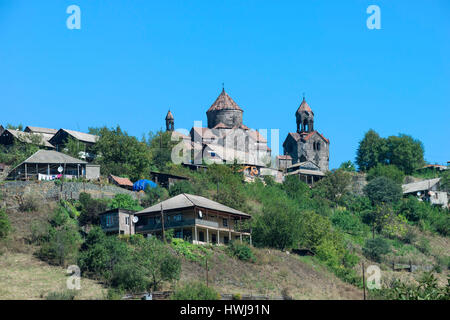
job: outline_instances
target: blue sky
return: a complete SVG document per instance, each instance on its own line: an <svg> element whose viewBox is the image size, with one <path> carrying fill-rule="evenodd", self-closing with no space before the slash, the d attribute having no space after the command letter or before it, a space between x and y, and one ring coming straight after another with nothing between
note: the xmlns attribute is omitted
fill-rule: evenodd
<svg viewBox="0 0 450 320"><path fill-rule="evenodd" d="M301 101L303 92L315 114L315 128L331 140L330 167L337 167L341 162L354 159L358 143L368 129L372 128L384 136L406 133L424 142L426 160L443 164L450 159L450 57L450 2L446 0L401 1L361 0L333 1L318 0L292 1L209 0L195 1L112 1L90 0L50 1L0 0L0 125L8 123L87 131L88 127L119 125L136 137L164 127L164 118L169 106L174 115L176 128L191 128L194 120L202 120L206 126L206 110L220 93L223 81L227 91L244 110L244 124L255 129L280 129L280 146L288 132L296 129L294 113ZM81 30L69 30L66 26L66 8L73 3L81 7ZM373 3L381 8L381 30L369 30L366 26L366 8Z"/></svg>

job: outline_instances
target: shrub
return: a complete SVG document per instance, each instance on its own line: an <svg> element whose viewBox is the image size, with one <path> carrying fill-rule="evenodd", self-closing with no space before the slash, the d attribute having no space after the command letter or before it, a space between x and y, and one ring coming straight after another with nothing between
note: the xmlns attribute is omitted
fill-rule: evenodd
<svg viewBox="0 0 450 320"><path fill-rule="evenodd" d="M232 300L242 300L242 298L241 294L237 293L232 295Z"/></svg>
<svg viewBox="0 0 450 320"><path fill-rule="evenodd" d="M377 164L377 166L370 169L367 174L366 181L370 181L378 177L384 176L399 184L402 184L404 179L404 174L397 166L393 165L389 165Z"/></svg>
<svg viewBox="0 0 450 320"><path fill-rule="evenodd" d="M7 237L11 229L11 227L9 219L6 213L3 209L0 209L0 239L3 239Z"/></svg>
<svg viewBox="0 0 450 320"><path fill-rule="evenodd" d="M19 202L19 210L23 212L30 212L37 211L39 208L39 201L35 196L31 195L25 195Z"/></svg>
<svg viewBox="0 0 450 320"><path fill-rule="evenodd" d="M170 298L173 300L220 300L220 294L211 287L207 287L204 283L200 282L192 282L190 283L186 283L184 286L177 288Z"/></svg>
<svg viewBox="0 0 450 320"><path fill-rule="evenodd" d="M64 290L66 291L58 292L51 292L47 295L46 299L49 300L74 300L78 293L76 290Z"/></svg>
<svg viewBox="0 0 450 320"><path fill-rule="evenodd" d="M120 290L121 289L109 288L106 295L106 299L109 300L121 300L124 295L124 291Z"/></svg>
<svg viewBox="0 0 450 320"><path fill-rule="evenodd" d="M229 248L227 248L231 255L234 256L243 261L249 261L253 262L256 260L251 248L246 244L245 243L241 243L234 241L232 241L228 247Z"/></svg>
<svg viewBox="0 0 450 320"><path fill-rule="evenodd" d="M422 237L418 242L416 245L417 249L422 252L422 253L426 255L430 255L431 251L431 247L429 241L429 240L424 237Z"/></svg>
<svg viewBox="0 0 450 320"><path fill-rule="evenodd" d="M363 225L358 217L350 212L343 210L335 210L331 218L332 223L339 228L347 233L355 235L361 234L364 229Z"/></svg>
<svg viewBox="0 0 450 320"><path fill-rule="evenodd" d="M117 264L112 271L110 283L113 287L130 292L136 293L144 291L148 289L149 285L149 279L145 277L144 271L139 268L139 266L130 261Z"/></svg>
<svg viewBox="0 0 450 320"><path fill-rule="evenodd" d="M120 209L130 210L139 211L143 209L144 208L139 205L139 201L132 198L131 195L127 194L116 194L112 200L111 203L110 207L113 209L119 208Z"/></svg>
<svg viewBox="0 0 450 320"><path fill-rule="evenodd" d="M390 245L389 244L385 239L381 238L377 238L373 239L367 239L363 248L363 253L367 258L372 260L376 262L381 262L382 255L386 254L388 253L390 249Z"/></svg>
<svg viewBox="0 0 450 320"><path fill-rule="evenodd" d="M65 266L69 263L76 261L81 238L76 225L71 223L69 223L57 228L50 228L49 233L48 240L42 243L41 247L38 252L38 257L49 262L50 263L58 265Z"/></svg>
<svg viewBox="0 0 450 320"><path fill-rule="evenodd" d="M93 199L90 194L84 193L80 193L79 200L79 209L81 213L79 217L79 222L81 226L92 224L100 224L100 219L99 214L107 210L110 206L110 199Z"/></svg>
<svg viewBox="0 0 450 320"><path fill-rule="evenodd" d="M172 197L183 193L192 194L194 193L194 190L192 184L188 181L181 181L172 185L169 189L169 195Z"/></svg>
<svg viewBox="0 0 450 320"><path fill-rule="evenodd" d="M400 185L392 180L383 176L374 179L367 184L364 188L364 192L369 198L373 204L388 203L394 203L400 200L402 196L402 189Z"/></svg>

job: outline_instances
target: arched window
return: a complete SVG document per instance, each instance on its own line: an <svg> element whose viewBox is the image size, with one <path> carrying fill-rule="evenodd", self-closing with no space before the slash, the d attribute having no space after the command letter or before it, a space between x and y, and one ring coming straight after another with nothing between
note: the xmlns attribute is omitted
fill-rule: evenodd
<svg viewBox="0 0 450 320"><path fill-rule="evenodd" d="M320 142L317 142L317 144L316 148L319 152L320 150L320 146L321 148Z"/></svg>

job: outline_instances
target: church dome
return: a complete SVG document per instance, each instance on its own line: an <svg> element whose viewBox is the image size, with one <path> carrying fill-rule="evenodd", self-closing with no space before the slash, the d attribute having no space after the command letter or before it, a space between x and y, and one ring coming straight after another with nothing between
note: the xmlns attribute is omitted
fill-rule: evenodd
<svg viewBox="0 0 450 320"><path fill-rule="evenodd" d="M219 124L224 127L229 128L238 127L242 125L242 119L243 111L233 99L223 89L219 96L207 111L208 125L209 128L213 128Z"/></svg>

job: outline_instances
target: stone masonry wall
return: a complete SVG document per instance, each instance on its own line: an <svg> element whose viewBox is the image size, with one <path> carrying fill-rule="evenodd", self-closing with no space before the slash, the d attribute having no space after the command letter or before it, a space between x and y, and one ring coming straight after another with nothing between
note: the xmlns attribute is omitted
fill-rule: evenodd
<svg viewBox="0 0 450 320"><path fill-rule="evenodd" d="M61 194L61 199L78 199L81 192L89 193L94 198L112 198L119 193L131 195L134 199L138 199L139 196L137 192L130 191L113 185L100 185L92 183L74 182L65 182L62 187L53 181L10 181L0 184L0 192L5 206L13 206L17 204L17 197L33 196L44 201L53 201L58 199Z"/></svg>

